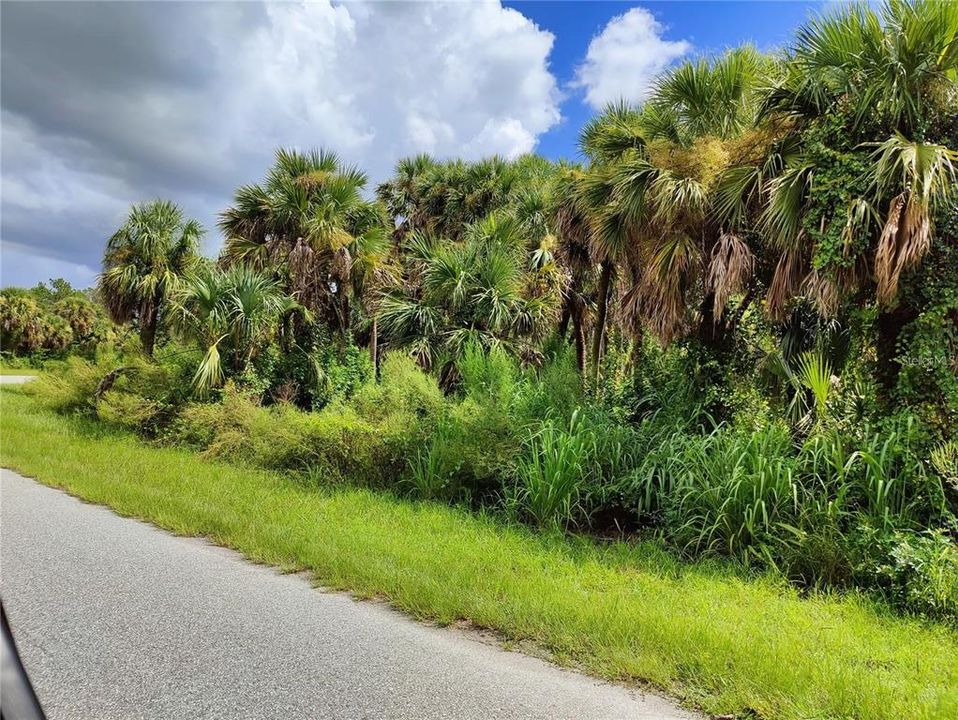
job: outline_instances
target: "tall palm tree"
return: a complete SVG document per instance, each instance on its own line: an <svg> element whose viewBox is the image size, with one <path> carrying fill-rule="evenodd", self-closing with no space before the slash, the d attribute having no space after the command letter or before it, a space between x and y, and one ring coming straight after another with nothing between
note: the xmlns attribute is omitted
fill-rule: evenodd
<svg viewBox="0 0 958 720"><path fill-rule="evenodd" d="M393 177L377 187L377 193L393 217L398 240L415 231L425 232L455 240L460 239L466 227L495 211L511 205L517 197L546 178L552 171L551 163L537 156L524 156L512 161L495 156L475 162L454 161L436 162L424 155L401 160L397 165Z"/></svg>
<svg viewBox="0 0 958 720"><path fill-rule="evenodd" d="M352 297L356 299L365 315L369 318L369 350L374 372L378 377L379 356L378 305L382 290L395 281L398 271L397 264L392 255L393 246L386 228L388 221L383 203L365 203L353 215L352 221L355 233L348 248L351 259L349 281Z"/></svg>
<svg viewBox="0 0 958 720"><path fill-rule="evenodd" d="M623 296L625 313L633 326L647 326L664 343L697 325L700 339L717 347L732 325L723 316L728 299L744 290L754 266L754 252L737 228L716 213L725 174L730 165L754 154L756 145L763 149L775 131L756 130L764 86L777 70L776 62L747 45L717 57L684 63L660 77L648 102L642 107L637 123L645 144L623 154L614 166L614 193L632 218L634 239L628 258L630 286ZM735 313L745 310L748 294Z"/></svg>
<svg viewBox="0 0 958 720"><path fill-rule="evenodd" d="M222 254L224 265L243 263L262 270L269 269L282 281L287 291L335 330L342 333L349 329L351 274L356 249L369 243L361 237L367 233L382 234L382 227L368 222L371 217L382 217L362 196L367 177L359 170L342 164L334 153L316 150L305 153L280 148L263 184L242 187L236 193L233 205L222 214L219 225L227 239Z"/></svg>
<svg viewBox="0 0 958 720"><path fill-rule="evenodd" d="M599 269L591 350L591 365L594 378L598 379L602 352L606 334L609 303L615 278L634 239L634 231L643 211L640 206L623 204L614 182L617 169L625 158L640 155L646 144L639 122L639 111L623 102L608 105L605 111L588 122L580 134L579 145L590 161L586 172L568 174L564 188L569 195L564 214L567 231L576 228L575 218L583 218L588 228L588 248L592 261Z"/></svg>
<svg viewBox="0 0 958 720"><path fill-rule="evenodd" d="M948 148L947 124L953 121L958 92L958 5L949 2L888 0L877 10L865 5L841 8L802 27L787 57L784 74L768 96L766 111L788 123L790 150L780 163L760 162L773 170L766 177L761 224L780 255L768 297L771 314L781 316L789 300L805 296L826 316L835 316L843 299L876 300L879 306L877 349L879 378L889 388L897 375L895 356L900 333L919 311L901 301L900 282L905 273L918 267L935 244L934 210L950 200L957 185L955 148Z"/></svg>
<svg viewBox="0 0 958 720"><path fill-rule="evenodd" d="M136 320L144 352L151 357L153 353L159 320L169 295L197 262L199 241L204 231L197 221L185 219L180 208L170 201L159 200L133 206L126 221L108 240L103 260L103 269L98 278L98 291L112 320L118 324Z"/></svg>
<svg viewBox="0 0 958 720"><path fill-rule="evenodd" d="M557 237L556 250L560 265L568 275L568 280L563 286L563 303L559 328L559 336L565 338L568 326L572 324L572 338L579 372L584 375L586 368L587 325L590 313L594 268L589 242L591 229L588 210L578 198L585 171L579 166L564 166L553 179L549 210Z"/></svg>
<svg viewBox="0 0 958 720"><path fill-rule="evenodd" d="M436 163L425 153L413 157L400 159L391 178L377 186L377 196L385 206L389 214L394 220L396 238L400 239L413 230L422 228L423 220L423 195L422 178L436 167Z"/></svg>
<svg viewBox="0 0 958 720"><path fill-rule="evenodd" d="M237 265L224 270L207 267L185 278L172 295L172 323L175 330L183 339L197 344L204 354L194 376L194 386L201 395L222 384L227 374L240 375L245 371L256 354L275 333L281 318L299 307L283 290L279 282L265 274L244 265Z"/></svg>

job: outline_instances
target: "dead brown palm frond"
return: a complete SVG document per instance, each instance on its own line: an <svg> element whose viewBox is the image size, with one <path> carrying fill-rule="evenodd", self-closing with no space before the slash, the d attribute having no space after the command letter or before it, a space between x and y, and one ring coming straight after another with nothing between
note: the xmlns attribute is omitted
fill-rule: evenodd
<svg viewBox="0 0 958 720"><path fill-rule="evenodd" d="M767 293L766 302L767 314L774 320L781 321L785 319L787 304L795 295L800 287L803 274L803 258L799 249L787 249L782 254L777 264Z"/></svg>
<svg viewBox="0 0 958 720"><path fill-rule="evenodd" d="M621 326L629 331L635 337L640 337L644 330L643 325L645 321L642 290L644 285L644 276L649 263L650 250L645 243L635 242L622 260L621 267L622 281L617 316Z"/></svg>
<svg viewBox="0 0 958 720"><path fill-rule="evenodd" d="M897 294L899 279L902 273L918 265L931 247L934 209L949 195L955 185L958 153L944 146L909 141L899 134L878 145L875 153L876 161L873 171L873 185L882 196L894 192L879 240L875 258L875 273L878 286L876 294L880 303L887 304L892 302Z"/></svg>
<svg viewBox="0 0 958 720"><path fill-rule="evenodd" d="M812 268L802 283L802 293L811 300L817 311L822 317L830 319L836 317L839 303L839 291L837 283L817 268Z"/></svg>
<svg viewBox="0 0 958 720"><path fill-rule="evenodd" d="M589 227L587 219L567 203L563 203L556 212L556 231L559 238L556 249L556 253L567 267L577 274L584 272L593 267L589 250Z"/></svg>
<svg viewBox="0 0 958 720"><path fill-rule="evenodd" d="M304 238L299 238L288 256L288 262L292 284L293 294L300 303L308 307L317 307L319 298L324 294L318 291L317 283L320 268L318 267L317 254Z"/></svg>
<svg viewBox="0 0 958 720"><path fill-rule="evenodd" d="M931 221L928 211L906 193L903 193L892 200L887 218L879 240L875 258L875 273L877 281L877 297L880 303L887 304L893 301L898 291L899 278L903 272L919 264L930 248L932 233Z"/></svg>
<svg viewBox="0 0 958 720"><path fill-rule="evenodd" d="M898 259L899 248L898 244L903 214L906 204L906 194L902 193L891 201L887 217L877 246L875 260L875 272L878 285L877 290L877 295L879 302L888 303L897 293L898 280L902 269Z"/></svg>
<svg viewBox="0 0 958 720"><path fill-rule="evenodd" d="M693 240L684 234L676 234L666 238L650 251L648 263L637 290L638 297L632 298L628 292L622 301L628 306L639 303L639 312L652 332L664 346L684 332L686 325L686 293L699 262L699 251Z"/></svg>
<svg viewBox="0 0 958 720"><path fill-rule="evenodd" d="M728 300L731 296L742 291L752 275L755 264L754 255L748 245L737 234L723 232L713 248L711 259L706 279L706 285L714 293L713 306L713 319L716 324L721 320Z"/></svg>

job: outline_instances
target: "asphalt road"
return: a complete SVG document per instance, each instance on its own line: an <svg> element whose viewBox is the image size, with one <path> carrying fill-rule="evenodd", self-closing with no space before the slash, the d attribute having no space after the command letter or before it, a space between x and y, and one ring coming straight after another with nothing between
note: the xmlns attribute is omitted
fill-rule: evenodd
<svg viewBox="0 0 958 720"><path fill-rule="evenodd" d="M32 380L36 377L32 375L0 375L0 384L23 384Z"/></svg>
<svg viewBox="0 0 958 720"><path fill-rule="evenodd" d="M379 603L356 601L346 595L313 589L306 579L248 563L236 554L196 539L174 537L147 524L119 517L103 507L89 505L4 469L2 473L2 552L0 556L0 590L25 666L51 719L170 718L477 718L673 719L694 717L662 698L605 683L484 642L471 633L419 624Z"/></svg>

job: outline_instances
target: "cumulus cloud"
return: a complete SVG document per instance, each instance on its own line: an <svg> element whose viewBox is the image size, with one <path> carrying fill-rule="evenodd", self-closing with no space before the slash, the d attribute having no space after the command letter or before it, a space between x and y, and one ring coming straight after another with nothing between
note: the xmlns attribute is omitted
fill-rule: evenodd
<svg viewBox="0 0 958 720"><path fill-rule="evenodd" d="M602 31L590 42L584 62L578 67L573 87L584 88L586 100L593 108L598 109L623 98L630 101L641 101L649 92L653 79L673 62L691 51L692 45L684 40L667 40L663 38L664 28L647 9L636 7L610 20Z"/></svg>
<svg viewBox="0 0 958 720"><path fill-rule="evenodd" d="M173 198L208 227L207 251L214 252L220 241L214 227L216 213L228 204L234 187L261 179L276 147L327 147L370 172L373 181L385 178L398 158L419 152L473 158L495 153L513 156L534 150L537 137L559 121L559 92L547 65L554 38L518 12L492 0L479 3L31 3L4 4L2 30L2 271L4 284L34 282L65 268L78 283L93 275L106 237L121 221L130 203L157 197Z"/></svg>

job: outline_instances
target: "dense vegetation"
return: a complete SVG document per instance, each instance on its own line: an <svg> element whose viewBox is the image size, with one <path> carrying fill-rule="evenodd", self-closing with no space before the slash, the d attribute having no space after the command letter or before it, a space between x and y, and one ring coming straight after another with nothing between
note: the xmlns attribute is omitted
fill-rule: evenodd
<svg viewBox="0 0 958 720"><path fill-rule="evenodd" d="M101 342L116 340L116 335L102 307L85 293L76 290L62 279L55 279L48 284L41 283L31 289L8 288L0 291L0 344L5 358L11 365L24 366L40 363L45 359L74 354L92 358Z"/></svg>
<svg viewBox="0 0 958 720"><path fill-rule="evenodd" d="M473 162L409 158L372 194L364 174L330 153L280 150L262 183L241 188L220 220L225 246L216 263L197 256L198 227L167 202L137 206L107 245L99 292L112 320L139 333L120 333L87 359L74 357L33 389L50 406L133 427L156 442L188 445L214 456L300 473L320 483L344 481L499 512L520 521L568 531L654 534L684 556L720 556L779 572L803 587L865 588L908 612L958 620L958 119L958 4L923 1L844 7L807 24L780 57L745 47L678 66L661 77L643 106L613 105L582 129L582 163L552 163L534 156ZM9 340L28 337L14 292L3 297L4 349L63 351L69 343Z"/></svg>

